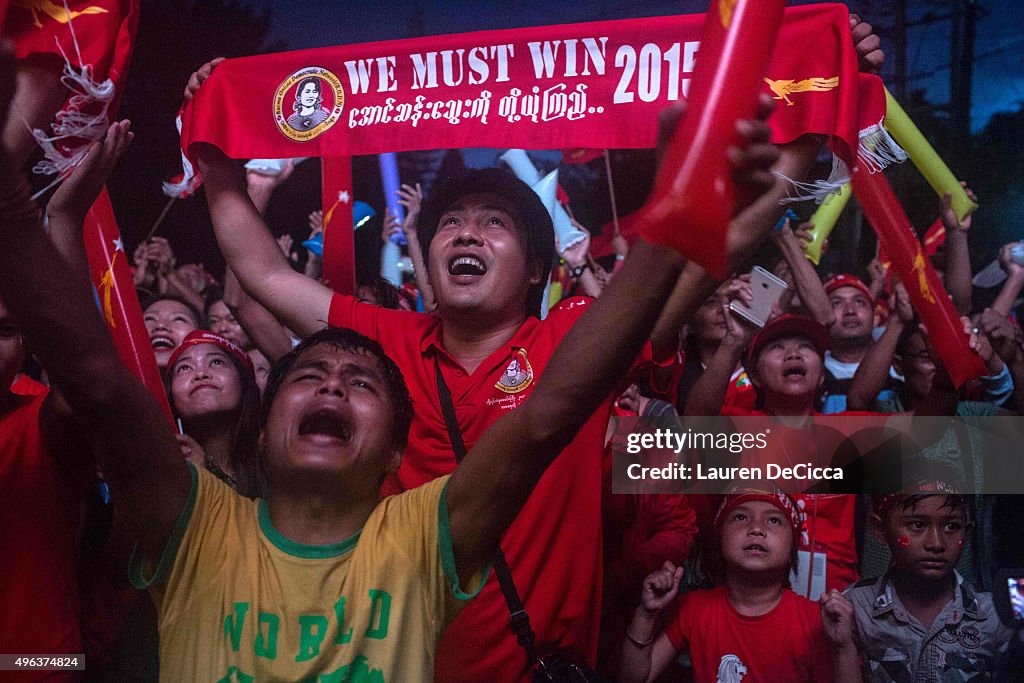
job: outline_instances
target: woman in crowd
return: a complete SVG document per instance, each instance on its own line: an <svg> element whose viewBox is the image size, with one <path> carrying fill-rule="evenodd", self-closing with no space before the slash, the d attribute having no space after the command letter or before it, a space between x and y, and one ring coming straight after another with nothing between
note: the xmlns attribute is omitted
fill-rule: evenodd
<svg viewBox="0 0 1024 683"><path fill-rule="evenodd" d="M161 370L165 370L172 353L177 349L188 334L200 328L202 320L199 311L186 301L176 296L167 294L157 296L144 305L143 312L143 319L147 329L158 366Z"/></svg>
<svg viewBox="0 0 1024 683"><path fill-rule="evenodd" d="M262 478L258 460L254 458L259 433L260 391L257 384L252 361L244 351L225 337L203 330L197 330L188 335L170 358L166 375L167 392L175 417L179 419L184 433L180 437L185 453L195 464L203 466L244 495L256 497L262 494Z"/></svg>

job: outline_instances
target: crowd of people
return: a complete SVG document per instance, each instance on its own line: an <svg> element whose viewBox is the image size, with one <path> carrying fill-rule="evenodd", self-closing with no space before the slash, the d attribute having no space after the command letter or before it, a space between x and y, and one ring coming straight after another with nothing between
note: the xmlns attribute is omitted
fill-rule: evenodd
<svg viewBox="0 0 1024 683"><path fill-rule="evenodd" d="M503 169L477 170L400 190L406 217L386 219L383 239L403 233L415 278L400 289L381 279L359 283L355 296L335 292L321 278L318 252L295 260L291 240L275 238L262 215L292 166L274 175L245 171L211 144L193 148L226 272L219 282L199 264L178 265L168 239L152 237L133 249L134 280L175 427L152 394L121 364L94 300L80 233L86 212L133 138L128 121L114 123L40 210L30 198L21 154L7 145L0 154L0 513L0 653L84 653L89 669L39 680L118 680L523 681L527 680L862 681L1021 680L1018 636L999 620L990 593L997 567L1023 563L1018 499L978 494L986 471L973 440L951 428L907 467L909 488L870 495L742 485L722 495L612 494L612 417L716 416L771 419L793 465L830 448L813 422L822 416L999 416L1024 410L1024 336L1015 316L1024 275L1007 244L999 260L1008 277L989 306L974 308L967 238L972 219L958 220L946 196L937 204L947 237L935 261L971 344L990 374L957 390L901 284L879 261L864 265L868 283L853 273L820 273L803 253L814 225L779 223L788 179L805 175L822 144L812 135L778 147L769 142L770 99L764 96L756 119L737 123L743 145L730 151L740 192L727 236L731 277L720 280L666 246L615 236L613 258L593 258L589 236L563 249L556 242L550 213L530 187ZM753 325L732 310L752 301L750 268L756 258L788 286L764 326ZM876 72L884 58L869 24L850 18L862 70ZM5 49L0 57L0 124L13 98L16 62ZM669 194L657 214L675 226L699 230ZM195 71L185 91L190 99L216 67L217 59ZM552 277L566 284L560 301L544 300ZM674 105L660 123L670 133L685 107Z"/></svg>

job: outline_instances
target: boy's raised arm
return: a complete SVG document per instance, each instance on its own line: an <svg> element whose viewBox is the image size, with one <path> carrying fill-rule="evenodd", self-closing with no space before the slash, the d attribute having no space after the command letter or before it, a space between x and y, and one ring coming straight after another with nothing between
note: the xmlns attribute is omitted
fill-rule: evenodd
<svg viewBox="0 0 1024 683"><path fill-rule="evenodd" d="M0 187L0 296L13 314L55 385L60 388L101 460L101 465L129 525L138 531L147 549L158 549L168 536L186 500L190 486L189 475L164 413L152 396L120 363L96 306L90 284L82 271L69 268L42 229L36 205L32 202L27 181L4 150L0 148L0 176L6 180ZM0 46L0 107L6 108L12 98L8 75L14 70L14 55ZM90 452L83 447L82 458Z"/></svg>

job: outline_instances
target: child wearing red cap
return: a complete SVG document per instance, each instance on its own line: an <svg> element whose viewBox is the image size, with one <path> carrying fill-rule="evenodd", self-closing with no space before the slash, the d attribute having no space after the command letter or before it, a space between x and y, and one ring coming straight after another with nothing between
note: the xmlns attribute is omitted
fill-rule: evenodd
<svg viewBox="0 0 1024 683"><path fill-rule="evenodd" d="M681 650L689 650L695 681L743 681L749 683L784 681L831 681L831 655L818 605L788 589L788 577L796 556L796 541L803 527L803 514L794 500L782 491L771 492L751 491L726 496L714 520L718 544L716 561L721 586L684 594L665 618L661 615L677 595L683 570L668 563L645 579L641 602L627 631L620 676L621 681L648 681L657 678Z"/></svg>

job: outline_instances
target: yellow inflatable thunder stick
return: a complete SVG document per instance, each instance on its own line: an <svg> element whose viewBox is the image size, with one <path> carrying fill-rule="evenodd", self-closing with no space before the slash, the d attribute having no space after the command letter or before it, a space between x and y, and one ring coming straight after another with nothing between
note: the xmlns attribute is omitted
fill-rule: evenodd
<svg viewBox="0 0 1024 683"><path fill-rule="evenodd" d="M824 243L828 238L834 228L839 217L852 195L851 185L847 181L838 192L828 195L815 212L809 221L814 225L811 231L812 241L804 245L804 253L814 265L819 265Z"/></svg>
<svg viewBox="0 0 1024 683"><path fill-rule="evenodd" d="M886 88L886 113L883 124L886 130L892 137L908 154L912 161L940 197L948 193L952 198L952 206L957 216L958 220L962 220L979 206L971 201L957 179L888 90Z"/></svg>

